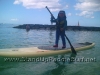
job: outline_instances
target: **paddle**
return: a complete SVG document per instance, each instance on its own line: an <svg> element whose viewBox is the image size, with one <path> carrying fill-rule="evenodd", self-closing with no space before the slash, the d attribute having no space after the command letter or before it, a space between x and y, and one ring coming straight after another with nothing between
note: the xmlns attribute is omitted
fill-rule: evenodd
<svg viewBox="0 0 100 75"><path fill-rule="evenodd" d="M66 35L65 33L65 36L69 43L71 48L72 53L77 54L75 50L70 41ZM46 7L47 9L51 15L56 21L57 24L58 22L57 21L51 12L47 6Z"/></svg>

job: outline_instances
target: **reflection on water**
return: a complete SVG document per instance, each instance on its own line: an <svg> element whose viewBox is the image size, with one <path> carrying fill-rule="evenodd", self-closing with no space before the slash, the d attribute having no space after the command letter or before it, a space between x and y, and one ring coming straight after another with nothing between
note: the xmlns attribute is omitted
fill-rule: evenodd
<svg viewBox="0 0 100 75"><path fill-rule="evenodd" d="M74 62L75 62L74 59L75 58L77 54L71 53L70 58L69 56L70 60L68 63L70 64Z"/></svg>
<svg viewBox="0 0 100 75"><path fill-rule="evenodd" d="M58 61L54 61L54 63L55 63L57 67L51 70L51 74L54 75L62 75L63 74L63 70L65 67L65 60L62 61L62 60L59 59L64 59L64 57L65 59L64 55L61 55L61 57L57 56L54 56L54 58L58 59L61 61L56 60Z"/></svg>
<svg viewBox="0 0 100 75"><path fill-rule="evenodd" d="M49 43L52 44L53 42L53 38L54 38L53 34L53 30L50 30L49 35Z"/></svg>
<svg viewBox="0 0 100 75"><path fill-rule="evenodd" d="M31 29L26 29L26 32L29 32L30 30Z"/></svg>
<svg viewBox="0 0 100 75"><path fill-rule="evenodd" d="M65 66L66 68L66 62L69 62L67 64L73 64L71 63L76 62L72 60L76 57L76 54L72 54L74 53L70 54L70 56L68 58L71 60L66 60L65 58L67 57L65 55L61 55L60 59L64 59L62 61L54 61L54 63L58 66L56 68L51 70L51 73L54 75L62 75L66 72L64 72ZM54 56L56 58L60 58L58 56Z"/></svg>
<svg viewBox="0 0 100 75"><path fill-rule="evenodd" d="M51 71L52 75L63 75L63 69L67 66L63 65L59 65L59 66Z"/></svg>

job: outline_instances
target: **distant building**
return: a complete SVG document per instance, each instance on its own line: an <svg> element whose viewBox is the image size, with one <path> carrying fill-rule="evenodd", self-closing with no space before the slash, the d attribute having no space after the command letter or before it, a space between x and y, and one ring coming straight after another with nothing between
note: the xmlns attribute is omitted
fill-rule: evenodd
<svg viewBox="0 0 100 75"><path fill-rule="evenodd" d="M78 22L78 26L80 26L79 21Z"/></svg>

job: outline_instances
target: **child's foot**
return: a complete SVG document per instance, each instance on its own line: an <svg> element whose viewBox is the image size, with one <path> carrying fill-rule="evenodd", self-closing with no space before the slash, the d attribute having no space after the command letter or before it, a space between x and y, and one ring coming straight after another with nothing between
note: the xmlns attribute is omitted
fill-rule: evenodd
<svg viewBox="0 0 100 75"><path fill-rule="evenodd" d="M66 48L66 46L63 46L62 49Z"/></svg>
<svg viewBox="0 0 100 75"><path fill-rule="evenodd" d="M54 45L53 47L58 47L58 45Z"/></svg>

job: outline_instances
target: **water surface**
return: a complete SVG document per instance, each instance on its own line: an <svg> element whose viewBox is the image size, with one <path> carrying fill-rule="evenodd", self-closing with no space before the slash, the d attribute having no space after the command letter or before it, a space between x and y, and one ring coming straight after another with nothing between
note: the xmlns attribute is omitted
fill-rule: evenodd
<svg viewBox="0 0 100 75"><path fill-rule="evenodd" d="M46 62L4 62L2 57L0 57L0 75L100 75L100 37L100 32L98 31L66 31L66 34L70 40L72 44L82 42L93 42L97 45L91 49L86 50L82 51L79 51L76 56L76 58L82 58L80 57L89 58L94 58L97 60L94 62L74 62L70 63L66 62L64 64L61 62L55 62L53 61L45 63ZM0 25L0 49L17 48L35 47L39 46L48 45L53 45L55 41L55 31L47 30L31 30L28 32L24 29L19 29L11 28L16 25L6 24L2 24L4 25ZM59 55L57 56L51 56L49 57L56 58L61 58L62 55ZM71 54L70 52L69 54L67 54L63 55L64 57L69 58ZM60 38L59 44L63 44L62 43ZM68 45L68 42L67 43Z"/></svg>

